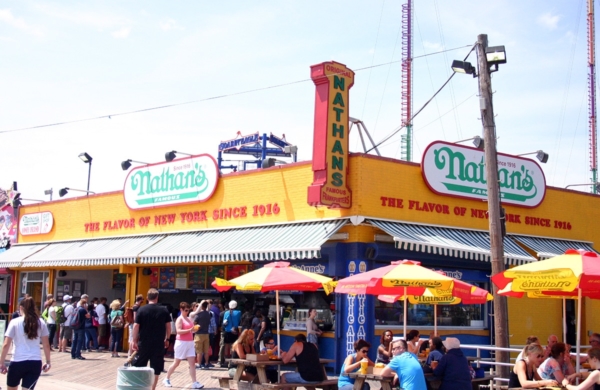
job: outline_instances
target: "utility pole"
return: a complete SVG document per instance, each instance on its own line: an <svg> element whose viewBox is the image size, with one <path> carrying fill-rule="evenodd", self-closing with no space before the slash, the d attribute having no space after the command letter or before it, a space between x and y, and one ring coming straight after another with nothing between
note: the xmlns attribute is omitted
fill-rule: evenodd
<svg viewBox="0 0 600 390"><path fill-rule="evenodd" d="M488 212L490 236L492 274L496 274L504 271L504 255L498 174L495 125L493 108L490 70L486 56L486 49L488 45L487 34L478 35L477 48L480 95L480 107L483 126L483 132L485 148L485 163L487 183ZM493 302L494 312L494 320L495 342L497 347L508 348L508 314L506 297L497 294L497 287L493 286L494 298ZM505 351L496 351L496 362L509 363L509 353ZM509 366L498 366L497 371L500 377L509 378Z"/></svg>

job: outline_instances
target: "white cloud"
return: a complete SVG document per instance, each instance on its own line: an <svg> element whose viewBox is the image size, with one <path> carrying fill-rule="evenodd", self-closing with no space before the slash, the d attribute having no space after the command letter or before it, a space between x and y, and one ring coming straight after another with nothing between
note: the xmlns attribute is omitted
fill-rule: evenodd
<svg viewBox="0 0 600 390"><path fill-rule="evenodd" d="M545 13L538 17L537 22L548 29L553 30L557 28L557 25L561 18L561 16L559 15L553 15L550 13Z"/></svg>
<svg viewBox="0 0 600 390"><path fill-rule="evenodd" d="M18 18L13 15L10 9L0 9L0 21L4 22L7 24L11 25L11 26L29 34L40 37L44 35L40 28L29 25L22 18Z"/></svg>
<svg viewBox="0 0 600 390"><path fill-rule="evenodd" d="M120 29L113 32L112 31L112 35L114 38L118 38L120 39L128 37L129 33L130 33L131 29L130 27L124 27Z"/></svg>
<svg viewBox="0 0 600 390"><path fill-rule="evenodd" d="M160 28L164 31L174 30L175 29L179 30L183 30L183 27L182 27L174 20L170 18L167 19L159 22L159 24Z"/></svg>

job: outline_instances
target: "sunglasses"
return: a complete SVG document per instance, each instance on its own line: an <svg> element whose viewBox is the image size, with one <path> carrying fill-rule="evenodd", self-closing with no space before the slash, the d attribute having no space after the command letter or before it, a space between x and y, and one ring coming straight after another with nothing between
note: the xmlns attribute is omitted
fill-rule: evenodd
<svg viewBox="0 0 600 390"><path fill-rule="evenodd" d="M369 352L369 350L364 350L364 349L360 351L364 354L365 354Z"/></svg>
<svg viewBox="0 0 600 390"><path fill-rule="evenodd" d="M189 309L182 309L183 312L188 312L191 310Z"/></svg>
<svg viewBox="0 0 600 390"><path fill-rule="evenodd" d="M537 355L537 358L544 358L544 355Z"/></svg>
<svg viewBox="0 0 600 390"><path fill-rule="evenodd" d="M272 342L269 342L264 344L268 345L273 345L276 343Z"/></svg>

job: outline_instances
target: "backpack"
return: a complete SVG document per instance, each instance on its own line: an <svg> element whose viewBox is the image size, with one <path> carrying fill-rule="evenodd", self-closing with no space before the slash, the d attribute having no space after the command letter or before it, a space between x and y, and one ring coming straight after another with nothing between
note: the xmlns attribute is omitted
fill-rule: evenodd
<svg viewBox="0 0 600 390"><path fill-rule="evenodd" d="M73 311L70 313L67 319L65 324L70 327L73 328L78 328L80 324L79 323L79 318L78 311L79 311L77 307L74 307Z"/></svg>
<svg viewBox="0 0 600 390"><path fill-rule="evenodd" d="M123 328L124 324L124 319L122 313L121 315L117 314L111 321L111 323L110 323L112 328L119 329Z"/></svg>
<svg viewBox="0 0 600 390"><path fill-rule="evenodd" d="M64 307L62 306L56 306L55 309L56 317L56 321L58 324L62 324L64 323L66 319L64 316Z"/></svg>
<svg viewBox="0 0 600 390"><path fill-rule="evenodd" d="M48 311L49 307L46 307L46 308L41 315L41 316L46 323L48 320Z"/></svg>

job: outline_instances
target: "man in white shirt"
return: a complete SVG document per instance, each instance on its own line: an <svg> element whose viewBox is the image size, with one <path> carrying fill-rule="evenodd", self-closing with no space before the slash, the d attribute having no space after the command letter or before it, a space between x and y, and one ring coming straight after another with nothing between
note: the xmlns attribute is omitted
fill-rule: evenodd
<svg viewBox="0 0 600 390"><path fill-rule="evenodd" d="M107 331L107 315L105 307L103 304L99 304L94 308L98 316L98 324L99 322L98 331L98 341L99 349L105 349L105 347L102 343L106 337Z"/></svg>
<svg viewBox="0 0 600 390"><path fill-rule="evenodd" d="M72 339L72 329L68 326L65 325L65 323L60 323L60 336L61 338L59 346L59 352L67 352L66 350L68 342ZM72 313L74 309L72 305L71 306L71 301L72 297L68 295L64 295L63 298L63 305L62 303L64 317L67 318Z"/></svg>

